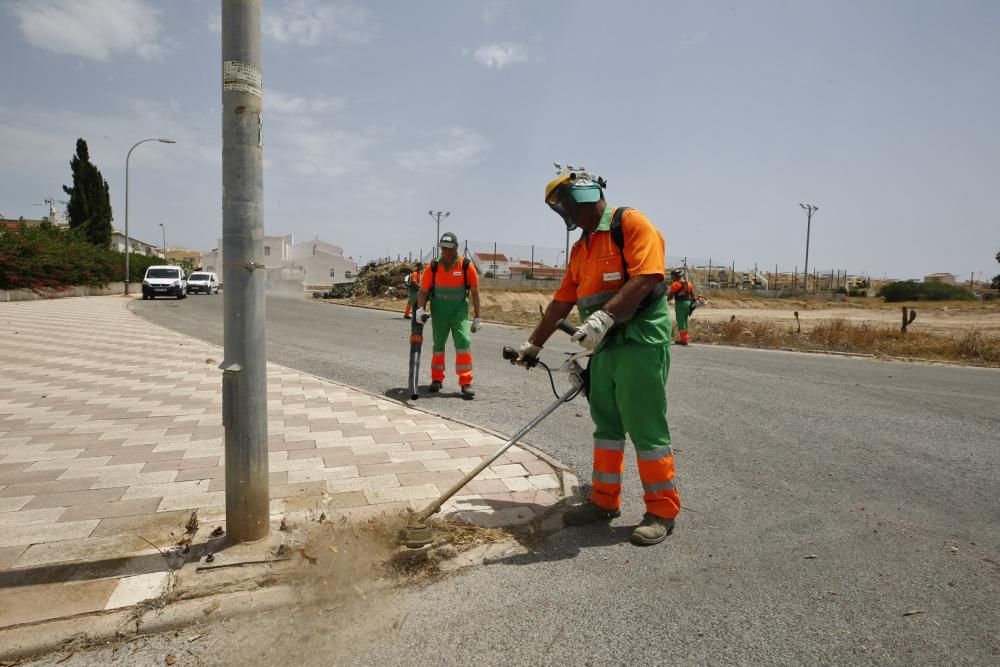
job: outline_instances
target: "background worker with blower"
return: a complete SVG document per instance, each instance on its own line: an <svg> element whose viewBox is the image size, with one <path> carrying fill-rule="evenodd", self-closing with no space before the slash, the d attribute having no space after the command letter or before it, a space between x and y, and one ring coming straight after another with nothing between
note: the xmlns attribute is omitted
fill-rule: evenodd
<svg viewBox="0 0 1000 667"><path fill-rule="evenodd" d="M481 329L479 283L478 272L468 258L458 258L458 239L452 232L445 232L440 239L440 257L429 263L422 276L415 315L422 322L431 316L424 310L429 299L431 303L433 343L430 392L440 392L445 378L445 347L450 332L456 351L455 366L463 398L471 399L476 395L473 386L473 362L470 332L474 333ZM470 325L468 309L468 297L471 293L474 317Z"/></svg>
<svg viewBox="0 0 1000 667"><path fill-rule="evenodd" d="M676 322L678 330L678 339L675 344L686 346L689 342L688 320L695 307L696 302L694 285L684 277L684 271L680 268L676 268L671 271L672 282L667 293L668 301L672 299L675 303Z"/></svg>
<svg viewBox="0 0 1000 667"><path fill-rule="evenodd" d="M416 307L417 303L417 299L420 290L421 272L423 266L421 262L417 262L414 270L411 274L407 276L405 281L408 291L408 298L404 313L404 319L410 319L411 315L411 309Z"/></svg>
<svg viewBox="0 0 1000 667"><path fill-rule="evenodd" d="M645 215L633 209L608 207L604 197L605 180L588 174L583 168L563 167L557 163L558 177L546 185L545 202L562 217L568 230L583 229L582 237L573 246L564 280L528 341L518 348L518 363L526 364L535 358L560 321L577 305L583 323L572 339L593 352L589 367L589 395L591 416L595 424L592 490L590 500L563 515L567 525L582 525L619 516L626 433L635 445L646 510L643 520L632 532L632 542L642 545L658 544L672 531L681 503L674 482L674 464L666 412L666 383L669 367L670 319L665 297L665 244L662 236Z"/></svg>

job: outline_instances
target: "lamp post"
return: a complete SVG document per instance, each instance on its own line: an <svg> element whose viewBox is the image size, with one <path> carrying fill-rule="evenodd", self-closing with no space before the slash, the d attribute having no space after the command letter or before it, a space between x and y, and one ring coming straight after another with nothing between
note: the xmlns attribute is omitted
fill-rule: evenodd
<svg viewBox="0 0 1000 667"><path fill-rule="evenodd" d="M166 259L166 252L167 248L166 244L165 227L163 223L158 223L161 228L162 234L162 244L163 258Z"/></svg>
<svg viewBox="0 0 1000 667"><path fill-rule="evenodd" d="M812 204L806 204L800 203L800 207L807 211L807 234L805 260L805 264L803 278L804 293L808 293L808 267L809 245L811 226L811 218L814 213L818 211L818 207Z"/></svg>
<svg viewBox="0 0 1000 667"><path fill-rule="evenodd" d="M130 246L129 229L129 161L133 150L143 143L154 141L170 144L176 143L174 140L161 138L148 138L135 143L128 151L126 159L125 190L125 261L124 292L125 296L129 294L130 262L130 254L131 250Z"/></svg>
<svg viewBox="0 0 1000 667"><path fill-rule="evenodd" d="M437 227L436 230L436 235L432 249L432 256L433 254L433 248L437 247L440 240L440 225L441 219L450 216L450 211L436 211L431 210L427 212L432 218L436 220Z"/></svg>

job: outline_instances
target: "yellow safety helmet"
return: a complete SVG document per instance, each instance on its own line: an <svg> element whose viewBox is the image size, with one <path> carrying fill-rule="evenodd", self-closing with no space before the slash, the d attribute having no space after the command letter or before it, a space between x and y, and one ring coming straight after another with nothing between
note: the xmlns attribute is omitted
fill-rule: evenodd
<svg viewBox="0 0 1000 667"><path fill-rule="evenodd" d="M551 209L561 216L568 230L573 231L577 226L569 209L573 209L577 204L595 203L603 197L603 189L606 185L606 181L602 178L589 173L582 167L564 166L559 163L555 163L558 175L545 186L545 200Z"/></svg>
<svg viewBox="0 0 1000 667"><path fill-rule="evenodd" d="M545 202L550 205L558 204L558 199L556 191L562 185L569 183L570 179L570 174L563 174L554 179L547 184L545 188Z"/></svg>

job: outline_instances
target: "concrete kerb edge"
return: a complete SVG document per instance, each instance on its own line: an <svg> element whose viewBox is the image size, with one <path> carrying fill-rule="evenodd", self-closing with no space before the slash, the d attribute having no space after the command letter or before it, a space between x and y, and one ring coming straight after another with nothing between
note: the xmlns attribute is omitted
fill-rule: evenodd
<svg viewBox="0 0 1000 667"><path fill-rule="evenodd" d="M941 366L966 369L981 369L989 371L995 371L1000 370L994 366L987 366L943 360L927 359L865 353L830 350L806 350L782 347L778 348L754 347L708 342L699 342L688 345L692 347L701 347L699 346L790 354L818 355L874 361L887 363L914 364L921 364L931 366Z"/></svg>
<svg viewBox="0 0 1000 667"><path fill-rule="evenodd" d="M0 659L16 661L49 654L64 647L75 639L80 638L89 646L120 640L128 641L144 634L156 634L191 626L202 620L213 620L213 616L206 615L205 608L217 601L220 605L212 614L232 618L286 607L297 600L290 587L274 586L247 591L240 591L190 598L172 603L160 610L149 610L136 620L133 607L106 612L96 612L0 629Z"/></svg>
<svg viewBox="0 0 1000 667"><path fill-rule="evenodd" d="M341 306L365 309L393 313L399 313L403 311L377 306L359 304L345 303L333 300L328 300L311 298L307 298L306 301L313 301L323 303L334 306ZM522 328L526 325L485 319L481 319L484 323L516 329Z"/></svg>
<svg viewBox="0 0 1000 667"><path fill-rule="evenodd" d="M760 350L791 353L837 356L887 362L908 363L918 363L966 368L983 368L996 371L996 367L975 365L943 360L938 360L849 352L830 350L805 350L789 348L758 348L720 343L708 343L700 342L689 344L693 347L700 346L722 347L736 349ZM331 305L336 305L382 311L395 313L400 311L382 307L336 302L331 300L309 299L307 300L325 302ZM495 325L499 325L516 329L523 328L527 325L489 320L483 320L484 322Z"/></svg>
<svg viewBox="0 0 1000 667"><path fill-rule="evenodd" d="M358 392L364 395L379 399L448 421L473 428L502 439L506 442L509 436L490 428L481 426L455 417L450 417L429 409L415 406L411 404L379 394L342 382L278 364L272 364L280 367L335 385ZM579 480L573 471L567 466L530 443L518 440L517 445L524 448L552 467L560 480L562 494L566 499L576 495L576 491L579 487ZM124 302L122 306L134 316L141 317L129 307L129 302ZM221 346L196 339L205 344L221 350ZM143 321L150 325L165 328L144 319ZM176 335L186 335L167 329ZM348 305L346 304L330 304L334 305ZM370 308L366 306L355 307ZM369 308L378 310L386 309Z"/></svg>

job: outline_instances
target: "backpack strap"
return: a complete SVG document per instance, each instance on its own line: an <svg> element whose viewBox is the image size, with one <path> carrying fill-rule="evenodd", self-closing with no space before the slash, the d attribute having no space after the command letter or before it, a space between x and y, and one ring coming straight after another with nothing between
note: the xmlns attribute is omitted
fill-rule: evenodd
<svg viewBox="0 0 1000 667"><path fill-rule="evenodd" d="M621 255L623 271L623 280L627 282L629 278L627 263L624 251L625 242L622 224L623 216L632 208L628 207L619 207L614 210L610 227L611 236ZM635 314L639 314L651 305L657 302L667 292L665 279L655 285L651 291L646 295L637 307Z"/></svg>
<svg viewBox="0 0 1000 667"><path fill-rule="evenodd" d="M625 213L630 210L630 207L618 207L613 212L610 229L613 241L618 248L622 259L623 273L623 277L626 282L629 278L627 263L624 252L625 241L622 226L622 220Z"/></svg>

